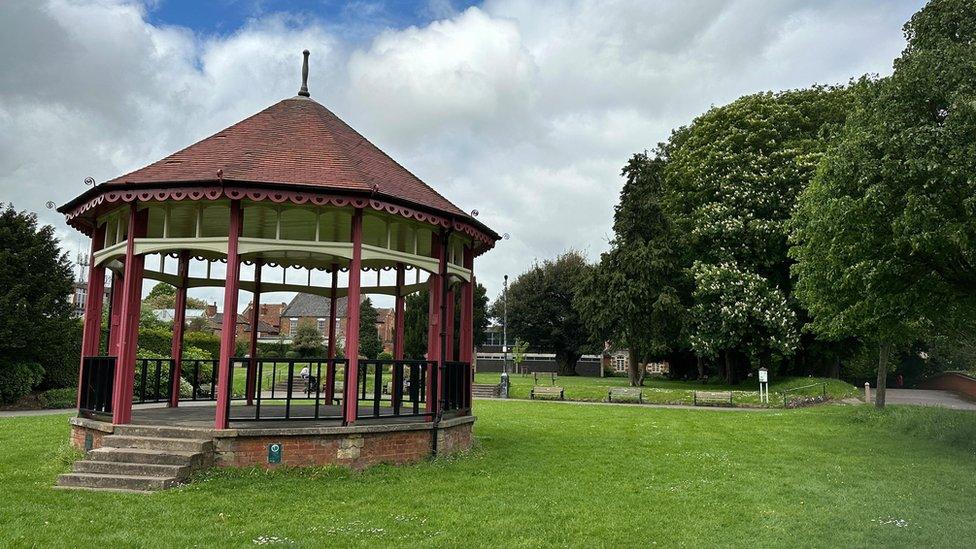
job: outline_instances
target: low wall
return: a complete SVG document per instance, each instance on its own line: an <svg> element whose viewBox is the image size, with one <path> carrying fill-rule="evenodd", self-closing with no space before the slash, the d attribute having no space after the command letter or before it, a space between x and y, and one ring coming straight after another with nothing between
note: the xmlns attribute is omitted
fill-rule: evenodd
<svg viewBox="0 0 976 549"><path fill-rule="evenodd" d="M284 429L270 429L218 432L215 437L215 464L221 467L237 467L258 466L266 468L281 466L305 467L334 465L358 469L381 463L394 464L414 463L432 455L434 430L431 423L414 424ZM443 420L436 431L438 455L443 456L471 449L472 439L473 415ZM281 444L281 464L268 464L269 448L271 444Z"/></svg>
<svg viewBox="0 0 976 549"><path fill-rule="evenodd" d="M527 361L522 363L521 368L529 373L536 372L542 373L555 372L559 371L558 365L553 361ZM581 361L577 363L575 370L577 375L592 377L599 377L601 366L599 362L591 361ZM504 360L483 359L479 357L476 368L478 372L503 372ZM514 365L510 358L509 363L510 372L514 370Z"/></svg>
<svg viewBox="0 0 976 549"><path fill-rule="evenodd" d="M947 372L925 379L918 384L918 389L944 390L953 392L967 399L976 400L976 378L964 374L953 372Z"/></svg>
<svg viewBox="0 0 976 549"><path fill-rule="evenodd" d="M474 415L443 419L435 430L432 422L376 425L362 425L347 427L303 427L247 429L232 429L217 431L201 429L193 438L212 439L214 443L214 463L220 467L238 467L257 466L268 468L283 466L303 467L332 465L360 469L380 463L403 464L418 462L433 454L435 432L437 439L437 455L444 456L468 450L472 447ZM101 421L72 418L70 442L73 447L85 451L102 448L103 437L114 433L115 425ZM271 444L281 444L281 463L269 464L269 448Z"/></svg>

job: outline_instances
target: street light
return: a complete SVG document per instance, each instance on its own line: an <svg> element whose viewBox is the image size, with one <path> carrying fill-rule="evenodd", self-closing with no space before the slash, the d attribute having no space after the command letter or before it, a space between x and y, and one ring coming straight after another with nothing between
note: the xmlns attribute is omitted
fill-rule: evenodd
<svg viewBox="0 0 976 549"><path fill-rule="evenodd" d="M508 357L507 334L507 288L508 274L504 275L503 290L503 371L501 375L501 381L503 397L508 398L509 379L508 372Z"/></svg>

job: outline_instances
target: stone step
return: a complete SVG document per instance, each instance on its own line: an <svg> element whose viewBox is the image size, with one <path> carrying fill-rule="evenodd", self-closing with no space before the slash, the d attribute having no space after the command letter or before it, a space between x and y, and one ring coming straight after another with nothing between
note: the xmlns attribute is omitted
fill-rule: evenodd
<svg viewBox="0 0 976 549"><path fill-rule="evenodd" d="M72 471L76 473L86 473L139 476L175 478L181 480L188 478L191 469L190 465L174 465L105 461L82 460L74 463Z"/></svg>
<svg viewBox="0 0 976 549"><path fill-rule="evenodd" d="M149 449L131 448L102 447L89 452L88 459L92 461L105 461L119 463L146 464L170 465L197 467L205 464L205 454L197 452L165 451Z"/></svg>
<svg viewBox="0 0 976 549"><path fill-rule="evenodd" d="M137 425L118 425L114 427L114 435L145 437L158 438L191 439L200 439L198 440L211 439L215 431L208 429L199 429L184 427L168 427Z"/></svg>
<svg viewBox="0 0 976 549"><path fill-rule="evenodd" d="M133 436L119 435L113 435L102 438L102 447L125 448L136 448L169 451L177 451L199 453L213 451L213 441L211 440Z"/></svg>
<svg viewBox="0 0 976 549"><path fill-rule="evenodd" d="M160 490L175 486L180 483L176 478L168 477L141 476L114 474L80 473L69 473L58 476L57 486L68 487L141 491L146 492Z"/></svg>

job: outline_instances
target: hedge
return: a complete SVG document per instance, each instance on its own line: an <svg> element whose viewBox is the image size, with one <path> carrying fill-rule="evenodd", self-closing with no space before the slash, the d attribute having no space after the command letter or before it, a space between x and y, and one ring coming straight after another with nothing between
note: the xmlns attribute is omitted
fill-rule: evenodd
<svg viewBox="0 0 976 549"><path fill-rule="evenodd" d="M13 403L31 392L41 381L45 371L39 364L28 362L17 362L1 361L0 366L0 403Z"/></svg>

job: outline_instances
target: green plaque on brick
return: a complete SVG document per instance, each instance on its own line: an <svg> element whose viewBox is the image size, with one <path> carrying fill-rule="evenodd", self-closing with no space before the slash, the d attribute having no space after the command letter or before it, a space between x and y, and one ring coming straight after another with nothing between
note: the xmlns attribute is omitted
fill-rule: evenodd
<svg viewBox="0 0 976 549"><path fill-rule="evenodd" d="M282 447L280 443L272 443L268 445L268 463L273 464L281 464Z"/></svg>

